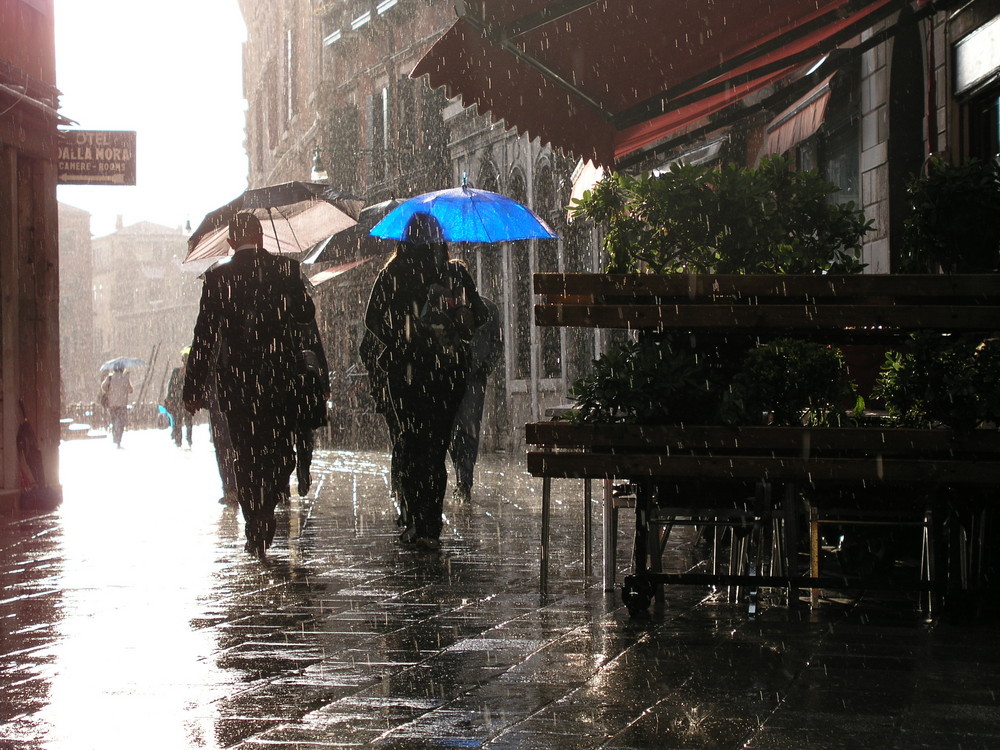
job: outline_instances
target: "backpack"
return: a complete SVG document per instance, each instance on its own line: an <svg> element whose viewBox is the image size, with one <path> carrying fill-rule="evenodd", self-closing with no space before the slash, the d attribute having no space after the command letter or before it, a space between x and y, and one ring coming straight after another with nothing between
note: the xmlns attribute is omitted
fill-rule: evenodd
<svg viewBox="0 0 1000 750"><path fill-rule="evenodd" d="M428 285L427 298L420 314L420 321L430 328L440 348L446 353L459 355L463 357L469 352L475 327L475 315L469 303L460 266L451 262L443 278Z"/></svg>

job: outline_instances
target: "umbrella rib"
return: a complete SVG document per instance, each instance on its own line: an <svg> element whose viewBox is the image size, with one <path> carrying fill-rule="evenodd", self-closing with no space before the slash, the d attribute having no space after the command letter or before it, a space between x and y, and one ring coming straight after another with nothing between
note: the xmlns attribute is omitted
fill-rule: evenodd
<svg viewBox="0 0 1000 750"><path fill-rule="evenodd" d="M278 236L278 232L273 217L272 210L276 210L282 218L287 220L285 216L277 209L273 209L269 205L267 208L268 215L272 228L276 244L276 252L280 255L280 240Z"/></svg>
<svg viewBox="0 0 1000 750"><path fill-rule="evenodd" d="M292 240L294 244L301 252L302 248L302 244L299 241L293 224L287 215L282 211L281 207L274 207L273 210L277 212L281 218L285 221L288 228L291 234ZM280 241L277 236L277 229L274 227L275 238L278 245L278 251L280 254ZM273 217L271 217L272 228L274 226L274 222ZM269 216L272 209L268 208Z"/></svg>

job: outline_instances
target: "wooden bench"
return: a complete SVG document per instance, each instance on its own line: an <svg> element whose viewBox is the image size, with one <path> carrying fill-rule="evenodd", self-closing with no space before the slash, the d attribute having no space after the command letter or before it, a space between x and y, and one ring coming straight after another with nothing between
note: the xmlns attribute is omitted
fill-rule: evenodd
<svg viewBox="0 0 1000 750"><path fill-rule="evenodd" d="M543 478L543 585L547 550L549 482L559 476L634 482L642 496L636 506L637 528L645 524L657 485L667 482L711 482L745 491L748 482L779 489L785 556L797 549L799 512L790 510L790 497L797 493L814 504L806 510L815 549L819 526L824 523L876 522L871 513L882 508L852 508L840 513L826 502L832 495L897 487L902 498L966 491L980 497L1000 486L997 432L959 436L948 430L904 430L895 428L701 427L614 425L576 426L564 423L535 423L527 426L529 472ZM534 274L536 325L673 330L729 341L763 341L785 335L838 345L898 346L911 333L919 330L990 335L1000 332L1000 275L862 275ZM925 529L925 585L933 589L936 538L932 538L933 507L910 508L911 520ZM809 576L800 576L790 563L774 585L826 585L817 572L818 553L812 550ZM644 591L645 560L638 562L630 581ZM689 576L663 580L697 582ZM647 543L637 530L636 545ZM886 523L904 524L899 515Z"/></svg>
<svg viewBox="0 0 1000 750"><path fill-rule="evenodd" d="M961 435L951 430L926 430L889 427L850 427L846 428L595 425L575 425L565 421L526 424L528 472L543 479L542 550L548 547L550 480L558 477L632 481L641 489L637 495L634 569L625 586L626 603L637 612L648 607L651 583L680 583L780 587L813 589L868 586L872 583L820 575L818 537L821 523L886 523L918 526L923 530L921 580L914 586L929 591L940 591L935 562L942 542L933 528L942 517L941 504L957 493L995 492L1000 486L1000 432L984 429ZM771 544L771 554L782 554L778 575L762 576L760 568L746 575L651 573L647 566L648 523L658 488L679 483L731 488L719 494L725 502L713 505L713 492L707 491L687 504L674 503L676 512L709 519L732 510L733 490L746 496L748 486L776 487L778 503L756 519L762 529L771 511L779 519L782 537ZM832 490L871 493L888 487L905 488L901 502L867 509L867 513L845 512ZM800 517L810 526L809 574L801 574L795 558L800 545ZM966 552L971 560L983 552L974 545ZM542 556L541 578L546 579L547 555Z"/></svg>

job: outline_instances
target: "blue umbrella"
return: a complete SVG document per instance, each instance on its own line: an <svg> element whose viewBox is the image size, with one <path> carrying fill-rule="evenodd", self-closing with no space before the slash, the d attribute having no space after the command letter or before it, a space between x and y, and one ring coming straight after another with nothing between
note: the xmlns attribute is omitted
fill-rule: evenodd
<svg viewBox="0 0 1000 750"><path fill-rule="evenodd" d="M144 366L147 364L144 360L130 357L118 357L107 361L100 366L100 371L106 371Z"/></svg>
<svg viewBox="0 0 1000 750"><path fill-rule="evenodd" d="M441 226L444 240L450 242L481 242L486 243L537 238L556 239L556 235L542 219L525 206L510 198L496 193L463 186L419 195L405 201L386 215L370 232L373 237L401 240L406 239L407 226L414 215L420 213L432 215Z"/></svg>

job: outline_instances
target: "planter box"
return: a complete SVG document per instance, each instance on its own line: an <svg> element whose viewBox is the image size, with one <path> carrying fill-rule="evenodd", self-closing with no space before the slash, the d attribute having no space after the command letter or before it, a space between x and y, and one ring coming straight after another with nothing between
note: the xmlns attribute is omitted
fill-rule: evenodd
<svg viewBox="0 0 1000 750"><path fill-rule="evenodd" d="M825 333L841 340L873 341L889 330L897 332L922 329L948 331L991 331L1000 329L1000 275L774 275L534 274L534 287L541 300L535 307L537 325L624 328L674 328L688 330L710 329Z"/></svg>
<svg viewBox="0 0 1000 750"><path fill-rule="evenodd" d="M528 472L539 477L571 477L595 479L636 478L663 480L759 480L802 484L913 485L926 492L945 485L1000 486L1000 431L978 430L970 433L886 427L745 427L608 424L604 425L576 425L566 422L541 422L526 425L526 441L535 447L527 453Z"/></svg>

